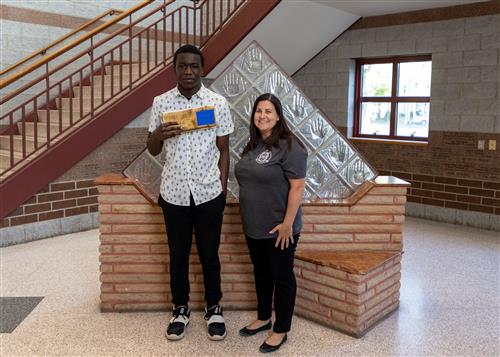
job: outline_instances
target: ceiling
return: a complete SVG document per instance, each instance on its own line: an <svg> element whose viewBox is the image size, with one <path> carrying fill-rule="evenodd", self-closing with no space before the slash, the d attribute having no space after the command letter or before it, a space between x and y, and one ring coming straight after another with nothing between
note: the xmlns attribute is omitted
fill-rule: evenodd
<svg viewBox="0 0 500 357"><path fill-rule="evenodd" d="M318 3L357 15L361 17L373 16L396 13L434 8L452 6L478 2L484 2L484 0L310 0Z"/></svg>

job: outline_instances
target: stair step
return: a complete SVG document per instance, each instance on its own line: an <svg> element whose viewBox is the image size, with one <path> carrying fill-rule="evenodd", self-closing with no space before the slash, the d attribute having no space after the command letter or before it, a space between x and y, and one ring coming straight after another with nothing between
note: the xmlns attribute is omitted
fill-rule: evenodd
<svg viewBox="0 0 500 357"><path fill-rule="evenodd" d="M55 125L59 125L59 110L49 110L51 124ZM68 125L70 124L70 116L71 112L69 111L62 110L61 115L62 123ZM41 122L47 123L47 110L38 110L37 113L38 117L38 121ZM81 118L80 116L79 107L77 108L73 108L73 117L72 119L74 123L78 122ZM82 114L85 115L89 111L85 112L85 109Z"/></svg>
<svg viewBox="0 0 500 357"><path fill-rule="evenodd" d="M39 138L47 138L47 124L42 122L37 123L37 134ZM27 122L24 124L25 134L29 136L34 136L35 128L35 123L31 122ZM52 138L60 132L58 123L57 125L50 125L50 137ZM21 133L23 133L23 127L21 123L18 123L18 128ZM62 127L63 131L69 125L63 125Z"/></svg>
<svg viewBox="0 0 500 357"><path fill-rule="evenodd" d="M61 109L64 111L69 111L70 109L70 102L72 102L72 108L74 112L75 108L78 112L80 108L80 98L74 97L76 98L62 98L61 101ZM86 97L83 98L82 105L84 113L84 114L89 112L91 107L91 103L90 98ZM100 97L95 97L94 100L94 107L96 107L102 103L102 101ZM56 104L59 105L59 101L56 101Z"/></svg>
<svg viewBox="0 0 500 357"><path fill-rule="evenodd" d="M84 98L90 98L92 91L91 86L83 86L81 92ZM101 99L102 97L102 88L99 86L94 86L93 94L95 99ZM111 86L105 86L104 89L104 99L107 99L111 97ZM74 91L76 99L77 98L79 98L80 94L80 89L76 87ZM113 94L117 94L117 93L120 89L115 87L113 91Z"/></svg>
<svg viewBox="0 0 500 357"><path fill-rule="evenodd" d="M107 74L111 74L111 68L113 65L113 74L118 73L119 73L120 69L120 67L122 67L122 71L128 73L130 70L130 66L127 62L123 64L107 65L105 67L105 73ZM132 63L132 73L139 73L139 63ZM147 63L141 63L141 74L146 74L148 70L147 69ZM154 68L155 67L155 63L150 61L150 70Z"/></svg>
<svg viewBox="0 0 500 357"><path fill-rule="evenodd" d="M13 138L14 151L22 153L23 137L22 135L14 135ZM10 135L0 135L0 149L6 150L10 150ZM25 136L25 143L26 153L30 152L34 150L34 146L35 144L33 136ZM39 147L43 145L46 141L45 137L39 137L37 143Z"/></svg>
<svg viewBox="0 0 500 357"><path fill-rule="evenodd" d="M11 166L11 161L10 152L11 151L7 150L0 149L0 167L2 170L7 168ZM16 163L22 159L22 154L21 154L14 152L14 163Z"/></svg>
<svg viewBox="0 0 500 357"><path fill-rule="evenodd" d="M103 80L105 84L106 85L111 85L111 79L113 76L113 82L114 86L119 86L120 80L120 74L119 72L115 72L112 76L111 73L110 73L103 75L96 75L92 77L92 82L93 80L94 85L100 85ZM128 70L129 69L123 69L122 76L122 84L124 85L129 82L130 76ZM132 79L135 80L139 78L139 73L134 73L133 71L132 75Z"/></svg>

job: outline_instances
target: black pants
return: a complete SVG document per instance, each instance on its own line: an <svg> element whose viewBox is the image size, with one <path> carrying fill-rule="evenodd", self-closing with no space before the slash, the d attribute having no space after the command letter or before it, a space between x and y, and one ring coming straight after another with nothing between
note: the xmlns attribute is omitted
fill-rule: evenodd
<svg viewBox="0 0 500 357"><path fill-rule="evenodd" d="M225 200L222 192L217 198L196 206L191 195L190 206L180 206L171 204L162 199L161 194L158 202L163 211L168 239L170 255L170 284L174 306L188 305L190 288L188 276L189 270L189 257L191 252L193 228L194 228L197 249L203 272L205 292L205 299L208 307L218 304L222 297L220 273L220 263L218 253Z"/></svg>
<svg viewBox="0 0 500 357"><path fill-rule="evenodd" d="M283 250L279 247L275 247L276 239L253 239L247 236L246 239L254 269L255 283L258 302L257 310L259 320L267 320L271 318L272 313L272 309L273 289L274 291L274 300L275 320L273 331L277 333L285 333L290 331L291 324L295 302L296 292L296 281L293 269L294 256L299 234L294 236L294 243Z"/></svg>

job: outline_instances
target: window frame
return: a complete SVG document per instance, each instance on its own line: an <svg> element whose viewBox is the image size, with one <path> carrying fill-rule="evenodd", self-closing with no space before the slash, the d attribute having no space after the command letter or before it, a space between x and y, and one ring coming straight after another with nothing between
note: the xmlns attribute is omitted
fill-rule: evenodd
<svg viewBox="0 0 500 357"><path fill-rule="evenodd" d="M428 55L396 56L389 57L367 58L361 58L356 60L355 75L355 101L354 112L353 135L354 139L358 138L377 139L391 141L395 140L400 141L423 142L428 142L429 135L425 137L396 136L396 111L398 103L412 102L425 103L430 103L431 96L400 97L397 95L398 83L398 68L400 63L411 62L417 62L432 61L432 55ZM363 65L370 64L388 64L393 63L391 85L391 97L361 97L361 69ZM361 125L360 121L361 117L361 104L367 102L377 102L390 103L390 122L389 135L360 134Z"/></svg>

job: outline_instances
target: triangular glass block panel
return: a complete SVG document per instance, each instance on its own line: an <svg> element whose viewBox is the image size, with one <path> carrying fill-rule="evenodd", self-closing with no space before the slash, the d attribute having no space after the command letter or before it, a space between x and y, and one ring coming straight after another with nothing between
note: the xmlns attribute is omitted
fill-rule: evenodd
<svg viewBox="0 0 500 357"><path fill-rule="evenodd" d="M285 117L292 132L305 144L309 154L305 193L303 198L307 201L320 201L334 202L349 197L363 182L374 179L377 174L349 141L305 95L289 76L279 66L263 48L254 41L212 82L209 88L229 99L235 125L235 131L230 138L231 156L231 164L228 187L229 195L236 197L238 190L233 171L234 160L238 160L244 147L249 139L248 128L251 112L255 98L264 93L271 93L277 96L282 103ZM246 123L246 134L244 127L242 123Z"/></svg>
<svg viewBox="0 0 500 357"><path fill-rule="evenodd" d="M336 202L348 197L363 183L376 177L376 173L356 149L312 102L305 95L294 82L256 42L252 42L211 84L210 89L226 97L229 102L235 129L234 133L230 135L230 170L228 180L228 197L238 198L239 188L234 175L234 165L240 158L243 149L249 139L248 129L254 100L261 94L269 92L277 96L282 102L285 117L291 130L305 145L309 154L304 198L305 202ZM156 201L159 195L162 170L165 158L164 152L153 158L145 149L124 171L125 176L133 179L150 198Z"/></svg>

